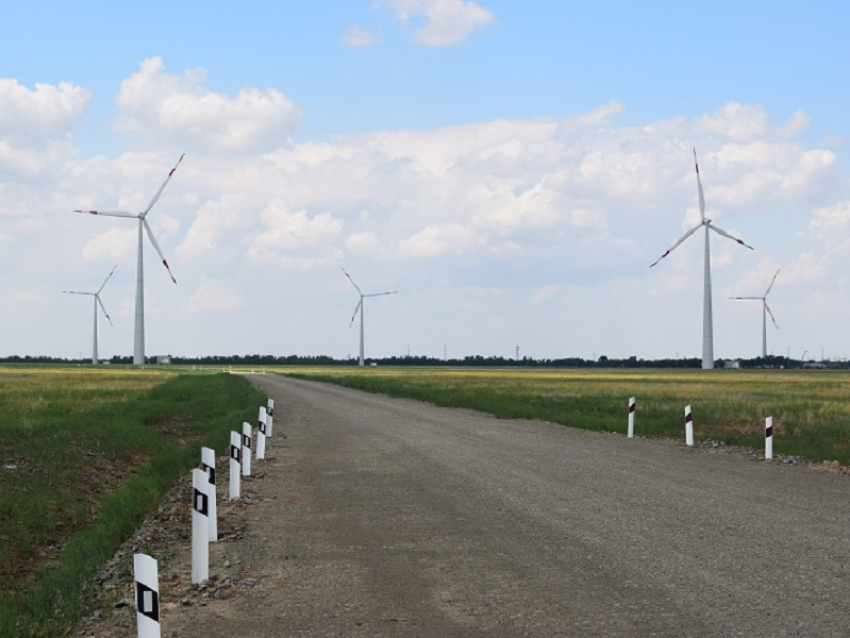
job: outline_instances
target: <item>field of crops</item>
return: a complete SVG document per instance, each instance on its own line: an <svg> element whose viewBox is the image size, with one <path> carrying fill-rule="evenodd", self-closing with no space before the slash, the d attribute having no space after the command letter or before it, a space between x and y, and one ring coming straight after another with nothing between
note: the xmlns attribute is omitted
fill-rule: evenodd
<svg viewBox="0 0 850 638"><path fill-rule="evenodd" d="M198 463L202 444L224 451L230 430L256 417L256 406L266 401L245 379L232 375L150 370L80 367L30 368L0 366L0 454L0 636L60 636L80 612L81 594L89 585L97 567L111 556L180 476Z"/></svg>
<svg viewBox="0 0 850 638"><path fill-rule="evenodd" d="M815 461L836 460L845 465L850 464L850 372L802 370L713 370L622 370L387 368L280 368L275 372L331 382L364 390L426 401L443 406L472 408L506 418L534 418L592 430L626 433L628 398L637 397L636 436L684 438L684 405L692 405L696 440L717 440L728 444L761 448L764 443L764 417L773 416L776 454L798 455Z"/></svg>

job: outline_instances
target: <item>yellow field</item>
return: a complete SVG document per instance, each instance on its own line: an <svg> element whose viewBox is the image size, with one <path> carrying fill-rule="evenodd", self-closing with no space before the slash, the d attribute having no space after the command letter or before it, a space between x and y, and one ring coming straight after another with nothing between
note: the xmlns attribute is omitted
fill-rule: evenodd
<svg viewBox="0 0 850 638"><path fill-rule="evenodd" d="M850 372L802 370L633 370L501 368L496 369L468 368L297 367L277 368L274 372L319 379L367 390L423 400L442 405L468 407L511 418L538 418L583 428L617 432L625 432L628 398L637 397L637 435L673 437L683 436L684 405L692 405L697 440L713 439L732 444L760 446L763 441L765 416L773 416L776 451L821 460L837 460L850 465Z"/></svg>

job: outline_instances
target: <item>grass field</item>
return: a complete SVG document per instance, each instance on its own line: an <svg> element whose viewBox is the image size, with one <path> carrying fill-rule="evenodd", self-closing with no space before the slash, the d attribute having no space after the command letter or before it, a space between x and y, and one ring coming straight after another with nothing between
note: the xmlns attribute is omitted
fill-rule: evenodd
<svg viewBox="0 0 850 638"><path fill-rule="evenodd" d="M198 464L202 444L221 451L226 449L230 432L246 420L253 423L257 409L266 399L241 377L219 374L86 367L29 368L0 367L0 515L0 636L61 636L80 614L81 593L89 586L98 566L111 556L180 476Z"/></svg>
<svg viewBox="0 0 850 638"><path fill-rule="evenodd" d="M745 370L572 370L557 369L329 368L278 369L274 372L325 381L369 391L426 401L437 405L475 409L501 417L539 419L592 430L626 433L628 397L637 397L636 432L638 436L684 438L684 405L692 405L696 441L712 439L733 445L763 448L765 416L774 417L774 449L777 454L801 456L814 461L835 460L850 466L850 371L782 370L749 371Z"/></svg>

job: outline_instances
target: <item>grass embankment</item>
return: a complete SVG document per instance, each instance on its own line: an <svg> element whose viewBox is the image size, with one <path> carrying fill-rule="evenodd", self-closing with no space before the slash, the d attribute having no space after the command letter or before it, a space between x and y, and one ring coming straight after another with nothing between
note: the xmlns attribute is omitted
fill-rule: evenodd
<svg viewBox="0 0 850 638"><path fill-rule="evenodd" d="M245 420L251 422L265 398L241 377L222 374L183 374L146 370L0 368L0 448L3 458L0 479L0 636L62 636L80 615L82 594L90 586L97 567L109 558L182 474L198 464L202 444L224 451L229 440L229 432Z"/></svg>
<svg viewBox="0 0 850 638"><path fill-rule="evenodd" d="M779 370L762 371L640 370L540 370L516 369L305 368L301 369L279 369L274 372L339 384L354 388L425 401L442 406L471 408L504 418L539 419L592 430L626 433L628 397L637 396L636 434L641 436L684 438L684 405L692 404L696 440L719 440L727 444L761 448L764 443L764 417L774 416L775 451L816 461L835 460L850 466L850 372Z"/></svg>

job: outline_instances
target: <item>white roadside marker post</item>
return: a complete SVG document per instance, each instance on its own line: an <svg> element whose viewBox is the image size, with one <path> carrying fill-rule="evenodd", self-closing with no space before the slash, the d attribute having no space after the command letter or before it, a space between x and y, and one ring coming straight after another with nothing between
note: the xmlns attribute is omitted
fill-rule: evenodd
<svg viewBox="0 0 850 638"><path fill-rule="evenodd" d="M773 457L773 421L772 417L767 417L765 424L765 460L771 460Z"/></svg>
<svg viewBox="0 0 850 638"><path fill-rule="evenodd" d="M209 500L207 492L208 476L206 472L197 468L192 471L193 484L192 511L192 584L199 584L209 579L209 526L208 515L209 511L208 504Z"/></svg>
<svg viewBox="0 0 850 638"><path fill-rule="evenodd" d="M685 408L685 429L686 445L693 448L694 444L693 425L691 411L691 406L687 405Z"/></svg>
<svg viewBox="0 0 850 638"><path fill-rule="evenodd" d="M266 411L267 415L266 422L267 427L267 431L266 435L270 438L273 434L273 420L275 403L274 399L269 398L267 402L267 407Z"/></svg>
<svg viewBox="0 0 850 638"><path fill-rule="evenodd" d="M202 447L202 470L206 473L208 478L207 489L209 512L209 542L217 542L217 501L216 484L215 461L215 452L210 448Z"/></svg>
<svg viewBox="0 0 850 638"><path fill-rule="evenodd" d="M241 435L237 432L231 430L230 445L229 478L229 497L231 500L238 499L240 495L241 455L242 457L241 446Z"/></svg>
<svg viewBox="0 0 850 638"><path fill-rule="evenodd" d="M259 409L257 434L256 455L257 460L264 460L265 456L266 434L267 429L266 420L266 408L261 406Z"/></svg>
<svg viewBox="0 0 850 638"><path fill-rule="evenodd" d="M145 554L134 554L134 579L137 615L137 632L138 638L161 638L161 631L158 584L158 568L156 560Z"/></svg>
<svg viewBox="0 0 850 638"><path fill-rule="evenodd" d="M632 396L629 400L628 428L627 438L633 438L634 436L635 413L636 407L636 398Z"/></svg>
<svg viewBox="0 0 850 638"><path fill-rule="evenodd" d="M252 428L251 424L247 422L243 422L242 435L242 476L251 476L251 468Z"/></svg>

